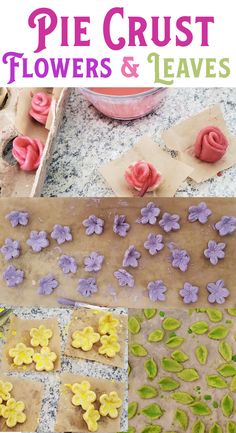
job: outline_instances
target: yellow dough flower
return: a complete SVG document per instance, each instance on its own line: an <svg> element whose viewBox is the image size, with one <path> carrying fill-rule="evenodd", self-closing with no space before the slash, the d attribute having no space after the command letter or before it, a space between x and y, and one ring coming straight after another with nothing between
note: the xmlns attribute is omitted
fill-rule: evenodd
<svg viewBox="0 0 236 433"><path fill-rule="evenodd" d="M75 394L72 398L72 403L76 406L81 406L83 410L87 410L96 399L96 395L95 392L91 391L91 386L89 382L87 381L83 381L80 383L76 383L72 385L72 392Z"/></svg>
<svg viewBox="0 0 236 433"><path fill-rule="evenodd" d="M118 337L115 335L111 335L109 336L102 336L101 339L102 346L98 348L99 353L103 355L106 355L111 358L111 357L115 357L116 353L120 352L120 345L118 342Z"/></svg>
<svg viewBox="0 0 236 433"><path fill-rule="evenodd" d="M98 425L97 421L100 419L100 415L98 411L99 410L93 409L95 408L91 405L83 415L83 418L86 423L88 427L88 430L92 432L96 432L98 429Z"/></svg>
<svg viewBox="0 0 236 433"><path fill-rule="evenodd" d="M54 368L54 361L56 361L57 357L56 353L52 352L51 351L49 347L43 347L40 352L41 353L35 353L33 357L33 361L37 364L36 365L35 367L37 371L46 371L48 372L53 370Z"/></svg>
<svg viewBox="0 0 236 433"><path fill-rule="evenodd" d="M50 338L52 338L53 333L51 329L46 329L44 325L40 325L39 328L32 328L30 331L31 340L31 344L33 347L37 347L39 346L43 347L47 347L49 343Z"/></svg>
<svg viewBox="0 0 236 433"><path fill-rule="evenodd" d="M23 412L25 408L25 404L21 401L14 401L16 400L12 398L7 401L6 406L3 407L1 411L2 412L2 416L5 420L6 418L6 423L9 428L11 428L15 427L17 423L24 423L26 420L26 416Z"/></svg>
<svg viewBox="0 0 236 433"><path fill-rule="evenodd" d="M112 418L117 418L118 416L118 411L117 409L121 407L122 403L122 401L119 397L116 391L113 391L108 394L104 394L100 396L100 401L101 405L99 410L101 415L103 416L107 416L108 415Z"/></svg>
<svg viewBox="0 0 236 433"><path fill-rule="evenodd" d="M76 348L80 348L84 351L88 351L92 349L94 343L98 342L100 339L100 335L97 333L93 331L95 330L91 327L85 327L82 331L76 330L72 335L72 344L71 342L72 347Z"/></svg>
<svg viewBox="0 0 236 433"><path fill-rule="evenodd" d="M4 382L0 380L0 404L4 401L6 401L10 399L11 397L10 392L12 391L13 387L13 385L9 382Z"/></svg>
<svg viewBox="0 0 236 433"><path fill-rule="evenodd" d="M99 326L98 331L99 329L100 334L104 335L107 334L111 335L113 334L117 334L117 328L119 324L119 320L113 317L112 313L107 313L99 319Z"/></svg>
<svg viewBox="0 0 236 433"><path fill-rule="evenodd" d="M32 348L27 347L24 343L18 343L15 347L9 350L9 355L12 359L13 357L13 363L17 366L21 366L24 364L28 365L32 363L33 362L32 358L34 354L34 349Z"/></svg>

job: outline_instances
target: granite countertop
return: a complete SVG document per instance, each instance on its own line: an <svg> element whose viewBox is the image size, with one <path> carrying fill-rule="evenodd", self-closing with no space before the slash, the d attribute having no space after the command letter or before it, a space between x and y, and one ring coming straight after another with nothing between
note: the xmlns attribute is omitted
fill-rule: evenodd
<svg viewBox="0 0 236 433"><path fill-rule="evenodd" d="M23 319L44 319L56 317L58 320L62 345L61 372L66 372L110 380L116 380L127 384L127 368L123 369L91 361L67 357L63 355L67 339L67 334L68 326L72 313L72 309L65 309L17 308L13 308L13 313ZM10 373L14 376L29 379L37 380L43 383L44 391L41 414L39 421L38 433L44 433L53 432L57 412L57 408L59 397L59 392L60 378L58 373L21 372L23 373ZM121 431L128 431L127 419L128 390L127 389L121 418ZM123 309L107 309L118 314L127 314L127 310ZM128 368L128 357L127 340L126 343L126 364ZM4 343L4 339L0 338L0 352ZM4 334L7 329L8 323L4 327Z"/></svg>
<svg viewBox="0 0 236 433"><path fill-rule="evenodd" d="M43 196L89 196L93 197L106 196L114 196L113 192L99 173L98 169L101 165L118 157L128 150L144 135L149 135L163 147L163 143L160 138L162 130L170 127L189 116L197 113L213 104L218 103L222 105L226 122L231 132L236 136L236 88L182 88L178 89L170 89L169 95L162 108L143 118L133 121L116 121L102 115L89 103L80 94L78 89L72 89L67 105L61 127L56 140L55 149L43 192ZM182 184L176 195L181 196L236 196L236 166L223 172L221 177L217 176L201 184L197 184L189 179Z"/></svg>

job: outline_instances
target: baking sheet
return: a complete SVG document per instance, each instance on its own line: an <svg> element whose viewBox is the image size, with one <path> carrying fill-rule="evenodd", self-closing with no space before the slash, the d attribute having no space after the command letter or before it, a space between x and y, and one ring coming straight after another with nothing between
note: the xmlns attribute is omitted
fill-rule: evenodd
<svg viewBox="0 0 236 433"><path fill-rule="evenodd" d="M64 384L70 384L79 383L86 379L91 385L91 389L97 394L97 401L94 403L95 409L99 409L99 397L103 394L113 391L117 392L122 401L124 401L124 384L111 380L103 380L84 376L69 374L70 373L61 375L60 401L59 401L57 417L55 429L56 432L73 432L88 433L87 425L81 416L86 412L80 407L74 406L71 401L73 395L72 391ZM97 433L114 433L120 431L120 415L122 410L122 406L119 410L119 415L116 419L112 419L109 417L101 417L98 423L98 428Z"/></svg>
<svg viewBox="0 0 236 433"><path fill-rule="evenodd" d="M11 263L24 270L26 277L20 287L8 288L2 277L3 271L8 265L0 254L0 303L7 305L53 307L58 306L58 297L64 297L90 304L104 306L144 307L160 305L172 308L184 307L182 300L178 293L186 281L198 286L200 290L198 302L194 306L202 307L208 305L206 285L219 279L224 279L226 287L231 291L231 295L226 299L225 306L236 306L235 259L236 234L221 238L212 227L223 215L236 215L236 199L208 198L204 200L213 213L206 225L187 222L188 208L201 202L200 198L155 198L151 200L161 208L161 215L165 212L176 213L181 216L181 231L165 234L159 226L143 225L135 223L140 214L140 210L150 201L146 198L124 199L108 198L96 199L57 198L25 199L0 199L0 246L7 237L19 240L22 248L22 255ZM55 223L71 226L73 241L59 246L50 238L50 247L39 253L33 253L26 243L31 230L45 230L51 233ZM136 269L127 269L135 278L135 288L120 287L113 273L122 267L124 253L130 245L134 245L141 253L140 266ZM191 259L190 265L186 273L173 268L170 263L170 252L166 245L172 242L190 253ZM214 266L202 255L209 239L226 242L226 257ZM153 303L148 299L147 283L158 279L163 280L168 289L165 303ZM106 256L102 270L95 275L84 271L83 259L94 250ZM105 229L102 235L86 236L82 221L93 214L105 219ZM150 233L163 233L165 248L157 255L152 257L142 246ZM41 296L37 294L38 282L41 277L53 273L59 282L58 287L51 296ZM13 229L5 217L11 210L28 210L30 215L29 226ZM93 276L97 277L98 292L87 298L80 295L76 290L79 278L87 278ZM62 253L75 256L79 266L76 275L64 275L57 262ZM126 215L131 227L127 237L123 239L113 233L113 222L115 214Z"/></svg>
<svg viewBox="0 0 236 433"><path fill-rule="evenodd" d="M141 413L142 408L152 403L159 404L164 412L160 419L154 421L153 423L162 426L165 431L173 431L180 432L184 431L177 424L173 423L175 411L178 408L186 411L189 417L189 426L186 431L191 433L194 422L199 419L205 423L206 427L206 432L217 421L223 428L228 420L236 421L235 408L232 416L228 419L223 416L220 406L220 402L224 395L229 393L236 403L236 394L229 391L229 389L217 389L208 387L206 383L206 375L218 374L216 370L220 365L226 363L219 353L218 350L219 341L213 340L208 337L208 333L201 335L192 334L188 333L189 326L198 321L206 321L209 325L209 330L218 325L223 325L230 326L230 331L227 337L222 341L227 341L234 349L233 353L235 354L236 347L234 335L236 331L236 318L231 316L225 311L223 311L223 321L216 323L211 322L206 313L194 312L190 313L182 310L177 310L173 311L163 309L164 317L160 315L158 311L154 318L147 320L144 315L142 310L135 310L129 311L130 316L134 316L141 322L141 331L136 335L129 333L130 345L134 343L142 344L148 352L147 356L140 358L129 353L129 361L131 368L131 372L129 376L129 403L133 402L137 402L139 406L137 415L129 421L129 426L136 428L136 432L142 431L142 428L152 422ZM199 375L199 380L192 382L185 382L177 377L176 373L167 372L161 368L161 358L168 357L176 350L180 350L186 353L190 358L183 363L184 368L196 368ZM172 331L165 331L165 336L163 341L152 343L148 342L147 338L148 334L158 328L162 329L162 321L168 317L173 317L182 321L182 325L179 329L175 330L176 335L184 337L185 341L181 346L176 349L169 349L165 344ZM171 398L171 393L180 391L188 393L207 404L212 411L212 416L194 416L187 405L182 405ZM154 380L147 379L144 367L144 362L152 356L158 365L158 374ZM158 383L162 377L171 377L180 383L180 387L174 391L170 392L162 391ZM142 385L149 385L155 387L158 391L158 396L151 399L141 399L137 391ZM206 365L201 365L197 360L195 356L195 348L201 344L205 345L208 350L208 357ZM219 408L213 408L213 400L219 404ZM232 377L227 378L221 377L230 384ZM211 396L210 400L203 399L205 395ZM231 320L231 324L226 323ZM235 361L231 363L235 366Z"/></svg>

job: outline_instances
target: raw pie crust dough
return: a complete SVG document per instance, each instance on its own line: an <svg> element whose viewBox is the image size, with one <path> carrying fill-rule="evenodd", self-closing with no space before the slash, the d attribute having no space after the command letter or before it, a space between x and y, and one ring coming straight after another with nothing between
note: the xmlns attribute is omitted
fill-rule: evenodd
<svg viewBox="0 0 236 433"><path fill-rule="evenodd" d="M32 347L30 343L31 338L29 333L32 328L37 328L41 325L44 325L47 329L51 329L53 333L52 339L49 339L49 343L48 347L50 347L51 351L56 353L57 357L56 361L54 363L54 370L50 371L53 372L60 370L61 366L61 348L60 333L57 319L52 318L48 319L44 319L24 320L12 315L5 345L3 346L3 350L1 366L1 371L36 371L34 362L29 365L15 366L13 363L13 359L9 355L9 349L15 347L18 343L22 342L28 347ZM41 346L34 348L35 352L40 352ZM46 373L44 370L42 373Z"/></svg>
<svg viewBox="0 0 236 433"><path fill-rule="evenodd" d="M236 307L235 286L235 256L236 238L235 234L221 238L211 227L224 215L236 215L236 199L232 198L189 198L153 198L152 201L163 211L181 215L181 230L165 234L158 224L154 226L134 223L140 215L140 210L150 201L148 198L128 199L107 198L99 199L57 198L1 199L0 208L0 245L2 245L7 237L21 241L22 255L17 259L11 261L16 267L25 270L25 279L22 284L14 288L8 288L2 277L3 270L9 265L0 253L0 304L23 306L58 307L57 298L64 297L94 305L117 307L117 306L142 308L168 305L172 308L183 308L183 302L178 293L186 281L200 287L200 296L194 307L208 306L206 284L224 278L226 286L231 292L224 305L226 307ZM175 242L177 246L188 251L191 257L190 265L186 273L172 268L169 262L170 252L167 246L158 254L152 258L143 245L149 233L162 233L165 243ZM32 230L45 230L50 233L56 223L70 226L74 241L65 243L59 247L56 242L50 239L50 246L40 253L33 253L25 242ZM139 267L135 269L130 268L126 269L135 277L135 288L120 287L113 273L122 267L123 254L130 245L134 245L141 254ZM226 243L226 257L215 266L211 265L202 255L210 239ZM188 208L201 202L204 201L213 213L207 224L193 223L187 222ZM158 279L163 280L168 289L165 303L152 303L148 297L147 283ZM82 221L92 214L105 219L105 229L102 235L86 236ZM83 259L93 251L97 251L105 257L102 269L96 275L84 271ZM27 210L31 216L29 226L13 229L5 217L11 210ZM39 278L52 273L60 283L52 295L44 296L37 294ZM97 277L98 292L86 299L76 291L79 278L88 278ZM123 239L113 233L113 223L115 214L127 215L127 222L132 225L127 237ZM75 257L79 266L76 274L64 275L58 265L57 260L63 254L67 254ZM111 294L111 288L115 289L116 294Z"/></svg>
<svg viewBox="0 0 236 433"><path fill-rule="evenodd" d="M69 374L71 373L61 374L60 400L59 401L57 417L55 429L56 432L73 432L88 433L87 425L81 416L85 413L84 412L81 407L74 406L71 401L73 395L72 391L64 384L70 384L79 383L86 379L91 385L91 390L95 392L97 396L97 400L94 404L96 410L100 407L99 399L100 395L116 390L120 398L124 401L124 386L121 382L97 379L91 377ZM122 406L119 410L119 415L116 419L112 419L109 417L101 417L98 423L98 429L96 433L117 433L120 429L120 419L122 410Z"/></svg>
<svg viewBox="0 0 236 433"><path fill-rule="evenodd" d="M118 337L118 343L121 345L120 352L115 355L115 357L110 358L106 356L102 355L98 353L98 349L101 345L100 341L94 344L91 350L87 351L80 349L73 348L71 344L72 340L72 334L77 330L82 330L86 327L91 326L95 332L99 332L98 329L98 322L100 317L104 316L108 312L90 309L82 308L84 309L75 310L73 313L72 319L69 326L67 343L65 351L66 356L91 360L116 367L123 368L125 367L125 343L127 336L127 316L121 315L117 315L112 313L113 317L119 320L118 331L117 333Z"/></svg>
<svg viewBox="0 0 236 433"><path fill-rule="evenodd" d="M235 422L236 394L231 392L229 388L221 389L217 389L207 386L205 379L206 375L217 374L222 378L230 383L233 378L225 378L218 374L216 369L221 364L227 363L218 352L219 341L210 339L207 333L203 335L188 334L188 328L194 323L198 321L206 321L209 325L209 330L216 326L225 324L226 319L233 322L232 327L228 335L225 339L220 341L227 341L233 347L233 355L236 351L236 345L234 336L236 333L236 318L229 315L223 309L223 321L214 323L209 320L206 313L193 312L191 315L186 311L177 310L173 311L164 309L165 317L160 317L159 312L151 319L147 320L144 315L142 310L133 309L129 311L130 316L134 316L141 319L141 331L135 335L129 332L129 344L138 343L143 345L149 353L144 357L137 357L129 352L129 361L131 368L131 372L129 376L129 402L138 402L139 406L139 412L144 407L152 403L157 403L165 411L161 418L153 421L141 414L136 416L129 421L129 425L136 428L136 432L140 432L145 425L152 424L156 424L163 427L163 433L168 431L179 432L183 430L176 424L172 424L175 411L178 408L187 412L189 417L189 425L186 431L190 433L193 424L198 418L206 424L206 432L217 421L222 427L226 425L228 419ZM162 369L160 360L164 357L168 357L176 350L180 350L184 352L189 356L189 360L185 361L182 365L186 368L196 368L199 375L199 380L192 382L185 382L177 377L177 373L168 372ZM162 341L150 343L147 339L149 333L158 328L164 330L161 325L164 318L172 317L181 320L182 324L180 328L174 331L178 336L186 338L184 343L175 349L168 348L164 343L167 339L166 337L173 331L165 331L165 336ZM195 387L201 385L201 393L202 401L206 403L212 410L211 416L199 416L193 415L188 406L178 403L170 397L173 392L178 392L183 391L195 396L199 396L195 390ZM229 418L224 417L220 407L217 409L213 409L211 404L213 400L220 401L223 397L228 392L235 401L234 414ZM158 383L161 378L166 376L171 377L180 383L180 387L174 391L168 392L162 391ZM158 374L154 380L147 379L144 367L144 362L150 357L154 358L158 366ZM149 385L158 389L158 396L151 399L141 399L136 391L143 385ZM195 356L195 348L200 345L205 345L208 350L208 358L205 365L201 365L197 360ZM212 395L211 402L203 400L204 395ZM165 398L159 398L162 394ZM233 361L232 365L236 365Z"/></svg>
<svg viewBox="0 0 236 433"><path fill-rule="evenodd" d="M39 419L40 413L43 394L43 385L35 380L28 380L17 378L10 376L1 375L0 380L5 381L12 383L13 387L11 394L16 401L22 400L25 404L25 413L27 417L25 423L21 424L18 423L14 428L8 428L2 417L0 417L0 431L2 432L9 431L34 432L37 430Z"/></svg>

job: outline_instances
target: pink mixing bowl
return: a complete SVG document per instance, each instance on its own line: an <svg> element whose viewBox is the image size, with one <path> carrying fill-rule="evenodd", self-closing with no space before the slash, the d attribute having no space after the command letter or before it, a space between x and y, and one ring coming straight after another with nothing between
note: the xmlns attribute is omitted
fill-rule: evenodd
<svg viewBox="0 0 236 433"><path fill-rule="evenodd" d="M88 88L80 88L80 91L86 99L94 105L100 112L109 117L120 120L130 120L139 118L144 116L155 110L159 106L161 102L168 92L168 88L153 88L149 90L139 93L130 95L109 95L96 92Z"/></svg>

